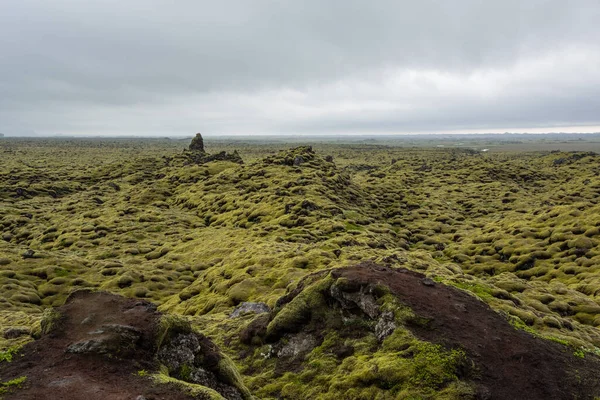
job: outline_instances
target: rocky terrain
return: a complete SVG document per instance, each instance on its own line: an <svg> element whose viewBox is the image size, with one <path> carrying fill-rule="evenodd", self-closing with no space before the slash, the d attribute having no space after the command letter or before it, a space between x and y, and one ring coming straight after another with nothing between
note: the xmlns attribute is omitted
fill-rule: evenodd
<svg viewBox="0 0 600 400"><path fill-rule="evenodd" d="M235 153L230 145L212 148L203 142L152 141L68 140L2 140L0 169L0 379L5 398L38 398L40 392L75 398L137 398L303 398L592 399L600 395L594 376L600 352L600 305L598 301L600 257L600 157L590 152L483 152L460 148L403 148L390 146L321 144L277 151L277 146L244 145Z"/></svg>
<svg viewBox="0 0 600 400"><path fill-rule="evenodd" d="M39 339L23 347L18 358L2 369L0 376L22 375L27 378L23 387L15 393L7 394L6 398L33 399L47 398L64 399L190 399L194 398L211 399L251 399L250 394L241 381L235 368L210 340L200 333L193 330L187 321L160 314L152 303L122 297L104 292L96 292L81 290L71 294L64 305L45 314L41 322L41 330ZM159 374L159 367L165 370Z"/></svg>

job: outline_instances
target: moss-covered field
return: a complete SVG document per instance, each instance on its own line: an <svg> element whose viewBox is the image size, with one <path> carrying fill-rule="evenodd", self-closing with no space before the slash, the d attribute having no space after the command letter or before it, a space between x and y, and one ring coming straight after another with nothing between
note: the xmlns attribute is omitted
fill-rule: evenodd
<svg viewBox="0 0 600 400"><path fill-rule="evenodd" d="M234 360L251 392L262 398L305 398L315 398L428 398L436 393L445 398L466 398L473 388L457 379L455 369L464 355L460 351L417 340L401 326L381 344L374 335L345 340L358 350L354 355L334 364L328 350L340 339L332 329L307 354L302 368L274 362L264 342L240 342L240 333L260 317L250 313L230 319L231 311L243 302L262 302L278 310L278 299L294 290L301 279L315 272L369 261L420 271L434 281L449 284L473 294L509 319L515 327L564 345L566 350L587 358L600 351L600 156L593 152L477 151L470 149L321 143L311 146L204 141L208 152L237 149L245 164L216 160L198 166L181 154L190 141L114 139L0 139L0 333L0 350L5 351L33 339L29 333L36 333L44 309L62 304L69 293L78 288L95 288L152 301L164 312L184 315ZM411 363L397 356L411 348ZM305 294L307 303L322 301ZM387 384L375 384L374 374Z"/></svg>

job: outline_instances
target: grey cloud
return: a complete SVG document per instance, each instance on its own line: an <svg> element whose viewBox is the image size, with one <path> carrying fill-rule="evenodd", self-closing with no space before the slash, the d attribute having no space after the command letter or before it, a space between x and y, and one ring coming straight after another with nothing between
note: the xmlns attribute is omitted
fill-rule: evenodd
<svg viewBox="0 0 600 400"><path fill-rule="evenodd" d="M511 124L526 126L552 125L561 121L570 125L599 123L595 110L600 94L600 75L588 73L590 80L571 82L585 64L600 60L600 5L596 0L582 1L537 0L492 2L471 0L443 1L336 1L151 1L5 0L0 7L0 129L32 129L49 133L136 133L163 130L196 130L205 126L224 133L243 133L364 130L369 132L436 129ZM516 97L509 92L519 92L528 82L509 82L487 103L455 90L449 95L433 86L428 101L387 94L388 87L382 75L407 71L431 71L466 79L479 71L512 71L515 65L557 53L559 64L561 55L579 54L583 64L547 69L544 80L534 79L536 86ZM386 109L371 113L335 111L334 102L327 103L334 115L299 115L340 91L335 82L342 86L371 85L379 89L381 95L370 94L367 100L412 105L412 114ZM298 103L291 102L285 114L269 113L259 109L277 108L277 93L292 90L307 95ZM344 99L360 110L363 99L359 90ZM554 93L553 87L563 88L567 93ZM423 86L433 84L425 78Z"/></svg>

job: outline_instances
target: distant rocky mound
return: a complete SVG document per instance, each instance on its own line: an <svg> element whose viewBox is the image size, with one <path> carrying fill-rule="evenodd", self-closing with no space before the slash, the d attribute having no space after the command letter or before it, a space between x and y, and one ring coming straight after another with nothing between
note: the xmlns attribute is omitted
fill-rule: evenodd
<svg viewBox="0 0 600 400"><path fill-rule="evenodd" d="M118 399L138 400L147 399L226 399L243 400L252 398L231 362L210 339L193 329L187 321L180 317L163 315L156 311L156 306L150 302L126 298L104 292L76 291L68 298L64 306L47 310L41 324L40 338L26 345L11 363L1 364L0 381L5 382L26 377L22 387L7 394L5 399Z"/></svg>
<svg viewBox="0 0 600 400"><path fill-rule="evenodd" d="M267 157L262 161L266 165L284 165L296 167L307 164L317 167L322 161L318 160L312 146L300 146L287 150L281 151L277 154L272 156ZM314 160L314 163L310 162Z"/></svg>
<svg viewBox="0 0 600 400"><path fill-rule="evenodd" d="M187 150L184 151L183 155L186 160L186 164L194 164L198 165L207 163L213 161L228 161L240 164L243 164L243 160L235 149L233 153L228 153L224 151L214 154L207 153L204 148L204 142L201 134L198 132L192 140Z"/></svg>

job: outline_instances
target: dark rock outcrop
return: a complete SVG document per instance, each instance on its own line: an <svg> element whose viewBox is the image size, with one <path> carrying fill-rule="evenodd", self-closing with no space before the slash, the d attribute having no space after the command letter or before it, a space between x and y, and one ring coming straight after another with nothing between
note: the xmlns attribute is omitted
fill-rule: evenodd
<svg viewBox="0 0 600 400"><path fill-rule="evenodd" d="M205 152L204 147L203 139L201 134L197 133L195 137L192 140L189 146L189 151L194 151Z"/></svg>
<svg viewBox="0 0 600 400"><path fill-rule="evenodd" d="M194 164L199 165L207 163L213 161L228 161L240 164L243 164L243 161L236 149L233 153L227 153L224 151L215 154L211 154L204 152L194 151L190 151L183 153L187 160L187 164Z"/></svg>
<svg viewBox="0 0 600 400"><path fill-rule="evenodd" d="M219 364L222 358L216 346L207 338L194 332L176 334L165 344L161 347L157 355L160 362L168 368L171 375L181 380L212 388L227 399L236 400L243 400L245 396L230 382L225 382L231 378L219 371Z"/></svg>
<svg viewBox="0 0 600 400"><path fill-rule="evenodd" d="M121 357L126 356L133 356L142 334L141 330L132 326L117 324L107 324L87 333L91 338L78 341L68 346L66 352L73 353L90 354L88 353L117 355Z"/></svg>
<svg viewBox="0 0 600 400"><path fill-rule="evenodd" d="M228 153L224 151L214 154L210 154L205 151L203 138L201 134L198 132L192 140L187 149L185 149L182 155L169 160L169 162L175 161L176 165L178 160L184 165L191 165L189 164L200 165L214 161L227 161L242 164L244 163L238 152L234 149L233 153Z"/></svg>

